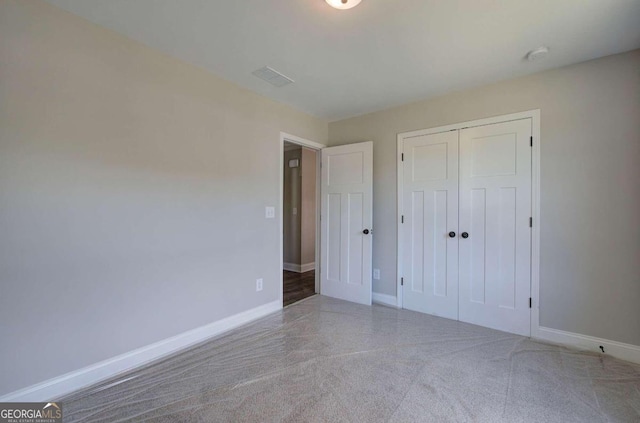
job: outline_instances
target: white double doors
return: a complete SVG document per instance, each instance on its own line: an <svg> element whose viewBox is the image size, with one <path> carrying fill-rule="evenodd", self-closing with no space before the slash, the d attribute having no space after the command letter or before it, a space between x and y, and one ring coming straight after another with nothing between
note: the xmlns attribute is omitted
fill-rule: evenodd
<svg viewBox="0 0 640 423"><path fill-rule="evenodd" d="M403 137L399 144L403 158L400 165L400 265L402 280L402 300L404 308L528 336L530 332L531 260L531 147L532 119L523 119L432 134Z"/></svg>

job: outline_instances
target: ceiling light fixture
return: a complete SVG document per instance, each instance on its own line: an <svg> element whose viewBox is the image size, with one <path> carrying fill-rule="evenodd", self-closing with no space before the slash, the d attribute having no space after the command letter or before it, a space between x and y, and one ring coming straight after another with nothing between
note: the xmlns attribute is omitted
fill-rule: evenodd
<svg viewBox="0 0 640 423"><path fill-rule="evenodd" d="M544 46L535 49L527 53L526 57L528 61L535 61L540 59L546 56L549 52L549 48Z"/></svg>
<svg viewBox="0 0 640 423"><path fill-rule="evenodd" d="M329 5L337 9L346 10L346 9L350 9L358 5L361 1L362 0L325 0Z"/></svg>

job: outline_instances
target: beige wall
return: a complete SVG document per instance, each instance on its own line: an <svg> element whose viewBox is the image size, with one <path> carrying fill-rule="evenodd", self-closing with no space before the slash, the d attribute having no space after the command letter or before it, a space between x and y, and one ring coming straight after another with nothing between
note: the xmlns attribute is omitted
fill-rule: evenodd
<svg viewBox="0 0 640 423"><path fill-rule="evenodd" d="M307 265L315 262L316 202L316 151L305 148L297 148L286 151L284 155L283 210L283 253L284 263L296 265ZM291 159L299 159L299 164L298 168L291 168L287 165ZM294 207L298 212L294 215Z"/></svg>
<svg viewBox="0 0 640 423"><path fill-rule="evenodd" d="M305 264L315 263L316 231L316 199L317 169L317 151L306 148L302 148L301 173L302 171L301 185L301 264Z"/></svg>
<svg viewBox="0 0 640 423"><path fill-rule="evenodd" d="M200 69L175 60L37 0L1 0L0 5L0 289L0 364L0 395L91 364L278 299L280 295L279 219L264 219L265 205L279 206L280 130L325 144L328 123L234 86ZM264 291L255 292L255 279L264 277Z"/></svg>
<svg viewBox="0 0 640 423"><path fill-rule="evenodd" d="M283 195L283 258L285 263L299 265L301 264L301 193L302 195L301 176L302 148L298 148L284 152L284 172ZM299 166L294 168L289 167L289 160L298 159ZM294 215L294 208L296 212Z"/></svg>
<svg viewBox="0 0 640 423"><path fill-rule="evenodd" d="M381 280L374 283L374 292L396 295L396 137L398 133L533 109L541 109L541 290L540 310L542 326L640 345L640 141L640 50L454 94L329 124L330 146L369 140L374 140L374 267L381 269Z"/></svg>

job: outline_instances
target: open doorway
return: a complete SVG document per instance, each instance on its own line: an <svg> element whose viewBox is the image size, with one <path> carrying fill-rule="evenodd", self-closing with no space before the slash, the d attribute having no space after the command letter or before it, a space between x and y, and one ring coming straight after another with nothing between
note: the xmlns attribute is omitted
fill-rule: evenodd
<svg viewBox="0 0 640 423"><path fill-rule="evenodd" d="M281 132L280 147L280 230L281 236L280 261L283 271L281 288L283 306L292 304L316 293L358 303L370 305L372 298L372 203L373 143L370 141L330 147ZM305 257L315 256L314 263L303 261L302 248L300 243L300 261L292 264L289 253L285 261L285 235L288 243L292 238L297 249L298 238L302 242L303 235L296 237L285 231L285 225L297 225L298 217L302 228L302 217L309 218L309 222L315 222L315 242L311 243L314 251ZM300 197L297 202L285 201L285 178L287 169L297 169L295 183L287 186L287 197L292 192L298 192L296 185L300 187ZM313 191L314 186L310 178L306 186L302 180L305 175L313 177L315 173L315 207L299 208L306 203L302 200L302 192ZM308 155L315 164L315 172L307 166L306 172L302 157L307 153L316 153ZM308 273L306 287L298 283L313 267L313 273ZM313 294L309 286L311 280L315 280ZM289 151L301 149L297 157ZM287 276L288 282L286 289L284 281Z"/></svg>
<svg viewBox="0 0 640 423"><path fill-rule="evenodd" d="M283 149L283 193L282 197L283 227L283 306L289 305L316 294L316 267L317 199L318 151L285 139Z"/></svg>

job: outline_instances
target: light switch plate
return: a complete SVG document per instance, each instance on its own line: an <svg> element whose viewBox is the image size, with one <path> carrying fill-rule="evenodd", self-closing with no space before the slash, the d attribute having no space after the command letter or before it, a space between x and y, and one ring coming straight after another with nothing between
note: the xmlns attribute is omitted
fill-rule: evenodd
<svg viewBox="0 0 640 423"><path fill-rule="evenodd" d="M258 292L263 290L263 280L264 279L260 278L256 280L256 291Z"/></svg>
<svg viewBox="0 0 640 423"><path fill-rule="evenodd" d="M265 218L275 218L275 207L271 206L267 206L265 209Z"/></svg>
<svg viewBox="0 0 640 423"><path fill-rule="evenodd" d="M380 278L380 270L378 269L373 269L373 277L375 280L379 280Z"/></svg>

